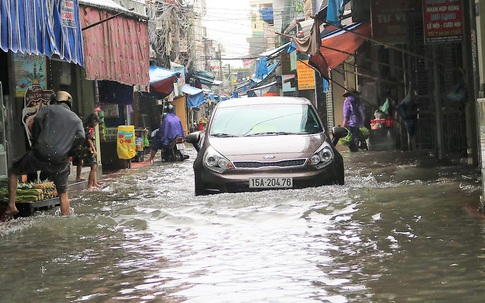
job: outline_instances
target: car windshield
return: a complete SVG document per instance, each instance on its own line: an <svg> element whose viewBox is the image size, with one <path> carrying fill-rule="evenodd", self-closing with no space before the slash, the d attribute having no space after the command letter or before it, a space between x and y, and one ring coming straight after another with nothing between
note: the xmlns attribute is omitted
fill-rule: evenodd
<svg viewBox="0 0 485 303"><path fill-rule="evenodd" d="M215 112L211 124L210 135L214 136L225 137L281 135L290 134L301 134L318 133L323 131L315 112L309 105L290 104L281 104L275 105L263 104L261 105L255 105L236 107L219 108Z"/></svg>

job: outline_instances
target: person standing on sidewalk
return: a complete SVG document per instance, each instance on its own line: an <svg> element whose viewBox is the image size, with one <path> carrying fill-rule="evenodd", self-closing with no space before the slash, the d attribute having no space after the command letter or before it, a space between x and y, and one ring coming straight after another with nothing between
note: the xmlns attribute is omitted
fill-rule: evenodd
<svg viewBox="0 0 485 303"><path fill-rule="evenodd" d="M83 161L82 152L82 148L79 153L78 153L72 157L72 163L75 167L76 165L76 176L75 181L78 182L85 181L86 179L81 176L82 172L82 168L84 163ZM84 123L84 119L82 115L78 115L82 122L83 123Z"/></svg>
<svg viewBox="0 0 485 303"><path fill-rule="evenodd" d="M51 174L52 181L54 182L59 198L61 215L70 215L70 207L67 190L68 178L70 171L70 166L69 157L76 154L84 141L85 135L81 119L75 113L71 111L72 103L72 97L67 91L59 91L51 96L49 105L42 108L35 117L30 130L32 135L31 140L31 149L13 163L9 170L9 181L8 185L9 203L5 213L6 216L14 216L19 212L15 203L19 175L41 171Z"/></svg>
<svg viewBox="0 0 485 303"><path fill-rule="evenodd" d="M89 174L87 188L88 190L101 187L97 180L97 152L95 144L95 128L99 123L99 117L94 112L87 117L86 122L86 127L85 131L86 139L84 148L83 159L84 165L89 166L91 170Z"/></svg>
<svg viewBox="0 0 485 303"><path fill-rule="evenodd" d="M364 125L365 119L365 107L359 96L361 94L354 89L350 89L343 94L345 98L343 106L343 126L347 128L351 132L352 138L348 149L352 152L357 152L359 149L360 132L360 128Z"/></svg>

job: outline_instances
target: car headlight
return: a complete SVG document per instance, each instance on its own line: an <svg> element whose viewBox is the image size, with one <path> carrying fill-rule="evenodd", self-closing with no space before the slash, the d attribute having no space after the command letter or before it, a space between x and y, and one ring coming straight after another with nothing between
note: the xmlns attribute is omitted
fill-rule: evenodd
<svg viewBox="0 0 485 303"><path fill-rule="evenodd" d="M318 151L309 158L307 162L308 165L313 166L318 169L320 169L326 166L331 163L334 159L334 154L333 150L326 141L324 144L320 147Z"/></svg>
<svg viewBox="0 0 485 303"><path fill-rule="evenodd" d="M224 157L214 149L211 147L209 147L204 154L203 163L205 167L215 172L219 173L223 173L224 171L234 169L234 166L231 161L230 161Z"/></svg>

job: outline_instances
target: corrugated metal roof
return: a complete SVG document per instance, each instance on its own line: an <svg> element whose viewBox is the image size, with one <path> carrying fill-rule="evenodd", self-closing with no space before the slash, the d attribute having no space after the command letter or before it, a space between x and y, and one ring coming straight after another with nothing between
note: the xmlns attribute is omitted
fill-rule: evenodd
<svg viewBox="0 0 485 303"><path fill-rule="evenodd" d="M131 16L142 17L140 18L149 19L147 18L149 17L144 14L140 14L136 12L134 12L130 10L111 0L79 0L79 4L93 7L108 11L119 13L121 12Z"/></svg>

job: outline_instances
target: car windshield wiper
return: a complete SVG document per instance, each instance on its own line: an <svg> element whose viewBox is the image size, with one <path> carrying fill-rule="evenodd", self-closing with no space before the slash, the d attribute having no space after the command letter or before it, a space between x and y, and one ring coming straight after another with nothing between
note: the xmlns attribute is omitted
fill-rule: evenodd
<svg viewBox="0 0 485 303"><path fill-rule="evenodd" d="M233 135L225 133L214 133L212 134L211 135L211 136L224 138L231 137L238 137L235 135Z"/></svg>
<svg viewBox="0 0 485 303"><path fill-rule="evenodd" d="M265 136L282 135L288 135L295 134L297 133L288 132L284 132L280 131L280 132L273 131L269 131L267 132L261 132L244 135L244 137L255 136Z"/></svg>

